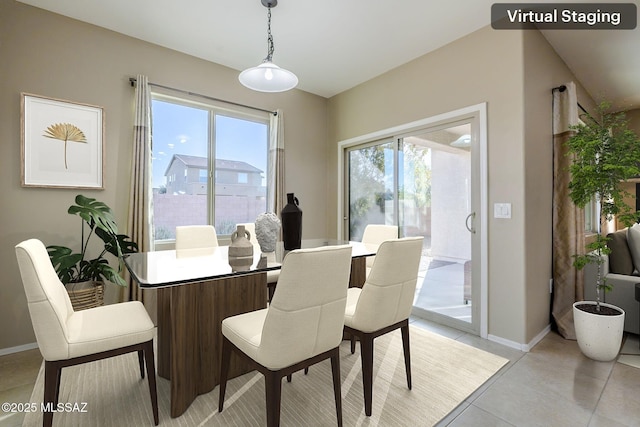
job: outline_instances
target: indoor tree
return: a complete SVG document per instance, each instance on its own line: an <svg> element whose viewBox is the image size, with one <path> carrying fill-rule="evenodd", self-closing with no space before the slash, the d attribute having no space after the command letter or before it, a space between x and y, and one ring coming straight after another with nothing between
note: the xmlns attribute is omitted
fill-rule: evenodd
<svg viewBox="0 0 640 427"><path fill-rule="evenodd" d="M593 200L597 200L599 225L594 241L586 245L586 254L574 255L574 267L581 269L590 263L597 263L596 297L595 311L602 315L605 307L600 305L600 290L608 291L608 286L602 272L603 256L610 253L607 243L608 239L603 233L603 226L615 217L628 227L638 219L638 213L623 200L630 194L621 188L620 182L640 176L640 140L636 134L628 128L628 122L623 112L610 112L611 104L605 101L598 105L594 115L586 114L582 116L583 123L570 127L576 133L567 141L568 155L573 157L570 167L571 180L569 184L570 198L576 206L583 208Z"/></svg>

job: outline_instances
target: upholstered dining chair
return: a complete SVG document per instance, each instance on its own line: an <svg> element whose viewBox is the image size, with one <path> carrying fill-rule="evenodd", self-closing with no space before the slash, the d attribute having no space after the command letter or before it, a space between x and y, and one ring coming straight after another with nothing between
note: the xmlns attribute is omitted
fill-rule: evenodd
<svg viewBox="0 0 640 427"><path fill-rule="evenodd" d="M284 259L279 280L269 308L225 318L222 323L223 342L221 364L219 399L219 413L223 408L229 364L232 353L237 354L265 376L267 427L279 426L282 378L325 359L331 358L335 402L338 425L342 426L342 411L340 381L339 346L342 339L345 308L351 261L351 246L344 245L291 251Z"/></svg>
<svg viewBox="0 0 640 427"><path fill-rule="evenodd" d="M213 248L218 247L218 241L215 228L211 225L191 225L187 226L176 226L176 240L175 245L177 257L185 257L209 255L213 252Z"/></svg>
<svg viewBox="0 0 640 427"><path fill-rule="evenodd" d="M145 376L143 360L146 366L154 423L158 425L158 408L153 345L154 325L141 302L135 301L103 306L75 312L64 286L60 281L50 261L46 248L40 240L32 239L21 242L15 247L17 259L28 303L30 315L38 346L45 362L44 403L56 407L58 402L62 368L85 363L137 351L141 377ZM52 426L54 412L46 411L43 415L43 426Z"/></svg>
<svg viewBox="0 0 640 427"><path fill-rule="evenodd" d="M384 241L398 238L398 226L375 224L368 224L363 232L362 243L372 243L378 245ZM369 274L376 256L371 256L366 258L366 274Z"/></svg>
<svg viewBox="0 0 640 427"><path fill-rule="evenodd" d="M385 241L380 244L371 271L362 288L349 288L345 313L345 331L351 338L351 353L355 353L355 338L360 339L365 415L370 416L372 411L373 366L374 338L400 328L402 336L407 382L408 389L412 389L411 378L409 332L408 321L413 303L423 242L423 237L411 237Z"/></svg>

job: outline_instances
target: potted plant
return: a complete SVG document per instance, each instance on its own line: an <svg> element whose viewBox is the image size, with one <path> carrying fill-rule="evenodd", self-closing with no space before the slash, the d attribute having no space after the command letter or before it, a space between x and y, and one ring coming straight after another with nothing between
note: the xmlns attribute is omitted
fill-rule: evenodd
<svg viewBox="0 0 640 427"><path fill-rule="evenodd" d="M123 267L122 259L125 254L137 252L138 248L137 244L124 234L119 234L112 210L105 203L78 194L75 199L75 204L69 207L68 214L77 215L82 219L79 252L75 252L66 246L49 245L47 249L52 263L61 281L65 286L70 295L74 309L88 308L93 306L102 305L103 285L105 280L121 286L127 285L120 273ZM89 256L91 238L95 235L102 241L102 247L96 257ZM118 259L118 268L113 268L105 257L108 252Z"/></svg>
<svg viewBox="0 0 640 427"><path fill-rule="evenodd" d="M579 301L574 304L573 310L577 341L582 352L592 359L604 361L613 360L617 355L621 344L624 322L624 311L618 307L601 302L601 293L611 289L602 275L603 257L611 252L607 245L608 238L602 232L605 223L615 217L629 227L639 216L623 199L629 194L620 188L620 183L631 178L640 175L640 139L628 128L624 113L610 113L611 104L604 101L598 105L595 117L588 114L582 116L584 123L571 127L576 133L567 141L568 153L573 158L570 166L571 180L569 184L571 201L577 206L583 208L593 200L597 200L599 225L594 241L586 245L586 254L574 255L574 266L580 270L590 263L597 263L596 292L596 301Z"/></svg>

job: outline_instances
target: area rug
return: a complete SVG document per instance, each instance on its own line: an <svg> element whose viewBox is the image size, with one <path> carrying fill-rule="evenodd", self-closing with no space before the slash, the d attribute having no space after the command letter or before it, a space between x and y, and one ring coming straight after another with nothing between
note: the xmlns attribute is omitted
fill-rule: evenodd
<svg viewBox="0 0 640 427"><path fill-rule="evenodd" d="M412 391L407 388L402 351L402 342L399 330L378 338L375 343L373 398L373 414L369 418L364 415L360 353L358 348L352 356L347 340L341 344L341 370L344 426L432 426L448 414L505 365L508 360L436 334L411 326ZM131 354L63 369L59 401L72 409L78 404L86 412L72 411L54 414L54 426L153 426L147 381L140 379L136 354ZM264 378L255 371L228 381L225 405L222 414L217 411L218 387L209 393L198 397L184 414L177 418L170 418L169 381L158 377L158 398L160 426L261 426L266 424ZM313 366L307 375L295 373L292 383L282 382L281 426L336 426L330 363L326 361ZM39 406L43 396L44 368L40 369L31 400ZM42 413L26 413L23 426L42 426Z"/></svg>

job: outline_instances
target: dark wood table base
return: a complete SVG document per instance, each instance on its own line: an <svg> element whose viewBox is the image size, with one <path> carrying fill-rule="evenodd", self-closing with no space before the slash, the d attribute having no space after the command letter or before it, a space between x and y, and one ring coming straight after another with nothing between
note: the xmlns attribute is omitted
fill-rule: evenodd
<svg viewBox="0 0 640 427"><path fill-rule="evenodd" d="M224 318L238 314L266 308L268 295L267 278L266 273L253 273L244 275L161 288L157 292L158 322L158 375L171 381L171 417L177 417L183 414L198 395L208 393L220 383L219 373L222 343L221 323ZM366 258L352 258L350 286L362 287L366 278ZM236 358L232 359L228 378L232 378L251 371L249 364Z"/></svg>
<svg viewBox="0 0 640 427"><path fill-rule="evenodd" d="M266 308L267 304L267 280L266 273L257 273L158 289L158 373L161 377L171 380L171 417L177 417L183 414L197 396L212 391L219 383L219 374L222 343L221 323L224 318L238 314ZM248 364L239 360L235 360L231 363L229 378L239 376L251 370Z"/></svg>

